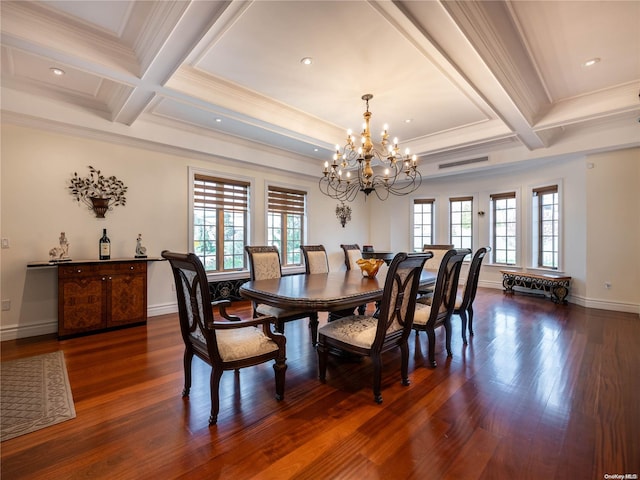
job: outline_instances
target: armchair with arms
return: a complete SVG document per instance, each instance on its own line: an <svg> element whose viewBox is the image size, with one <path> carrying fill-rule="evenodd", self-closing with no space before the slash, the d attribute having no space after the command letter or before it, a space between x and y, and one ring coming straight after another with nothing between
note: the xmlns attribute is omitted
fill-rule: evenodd
<svg viewBox="0 0 640 480"><path fill-rule="evenodd" d="M284 336L271 331L271 325L275 322L274 318L265 316L249 320L243 320L227 313L226 308L230 303L227 299L212 303L206 274L201 262L195 254L176 253L165 250L161 256L170 262L175 282L181 333L185 347L183 362L185 380L182 395L186 397L190 391L192 380L191 364L194 355L213 367L210 376L211 411L209 421L210 426L216 424L219 411L219 387L221 376L225 370L234 370L274 360L276 391L276 398L281 401L284 397L286 362L286 340ZM220 314L226 321L214 321L213 307L218 307Z"/></svg>

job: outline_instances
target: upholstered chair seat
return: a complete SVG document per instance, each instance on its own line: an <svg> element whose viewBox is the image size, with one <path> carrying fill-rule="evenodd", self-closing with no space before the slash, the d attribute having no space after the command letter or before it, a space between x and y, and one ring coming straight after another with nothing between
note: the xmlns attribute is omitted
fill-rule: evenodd
<svg viewBox="0 0 640 480"><path fill-rule="evenodd" d="M216 343L220 357L223 362L227 362L236 361L267 354L274 352L279 348L277 344L267 337L260 329L254 327L234 330L220 330L216 336ZM191 334L194 340L206 345L206 341L199 329Z"/></svg>
<svg viewBox="0 0 640 480"><path fill-rule="evenodd" d="M322 332L325 337L329 337L339 342L355 345L361 348L371 348L377 331L378 319L372 316L360 315L353 315L330 322L323 328Z"/></svg>

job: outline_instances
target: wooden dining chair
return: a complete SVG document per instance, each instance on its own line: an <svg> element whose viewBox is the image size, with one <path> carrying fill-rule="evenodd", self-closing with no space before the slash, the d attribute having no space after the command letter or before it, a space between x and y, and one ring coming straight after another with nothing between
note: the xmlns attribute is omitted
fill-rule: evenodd
<svg viewBox="0 0 640 480"><path fill-rule="evenodd" d="M451 249L445 253L440 264L430 304L416 302L413 328L418 336L420 331L426 331L428 339L428 352L429 362L432 367L436 367L435 354L435 329L442 325L445 329L447 356L452 357L451 344L451 317L453 313L460 271L464 257L471 253L471 249Z"/></svg>
<svg viewBox="0 0 640 480"><path fill-rule="evenodd" d="M473 302L475 298L477 289L482 261L491 248L487 246L478 249L475 253L471 262L464 286L458 287L453 314L460 315L462 326L462 338L465 345L468 344L466 335L467 325L467 315L468 317L468 324L469 334L473 337Z"/></svg>
<svg viewBox="0 0 640 480"><path fill-rule="evenodd" d="M211 366L210 385L211 407L209 425L216 424L219 411L219 387L221 376L225 370L236 370L274 360L276 391L276 398L281 401L284 397L286 362L286 337L271 330L271 326L277 320L269 316L263 316L250 320L244 320L226 313L226 307L231 303L228 299L212 302L206 273L199 258L194 254L175 253L165 250L161 256L168 260L171 266L175 282L181 333L185 348L183 359L184 375L184 384L183 397L189 396L192 380L192 360L194 355ZM212 307L217 307L221 316L226 321L215 321Z"/></svg>
<svg viewBox="0 0 640 480"><path fill-rule="evenodd" d="M380 309L378 316L368 315L352 315L327 323L318 330L318 353L319 377L322 382L326 382L326 372L328 356L331 349L336 349L342 352L371 357L373 365L373 393L375 402L382 403L381 388L382 362L381 354L399 346L401 351L401 377L403 385L409 385L408 372L408 361L409 355L408 340L411 330L416 300L417 291L424 263L429 258L429 254L419 253L414 254L398 253L393 260L387 272Z"/></svg>
<svg viewBox="0 0 640 480"><path fill-rule="evenodd" d="M274 246L245 246L245 250L248 256L250 269L250 280L272 279L282 277L280 258L278 249ZM317 342L318 318L318 312L292 309L284 309L264 304L253 302L253 314L254 318L260 315L272 316L276 318L276 330L281 333L284 333L284 324L289 321L305 318L309 318L309 325L311 337L314 346Z"/></svg>
<svg viewBox="0 0 640 480"><path fill-rule="evenodd" d="M341 244L340 246L344 251L346 271L352 269L359 268L357 262L358 260L362 259L362 253L360 248L358 244ZM358 314L364 315L366 308L366 304L357 307Z"/></svg>
<svg viewBox="0 0 640 480"><path fill-rule="evenodd" d="M305 265L305 271L307 274L320 273L329 273L329 268L328 257L324 245L300 245L303 254Z"/></svg>

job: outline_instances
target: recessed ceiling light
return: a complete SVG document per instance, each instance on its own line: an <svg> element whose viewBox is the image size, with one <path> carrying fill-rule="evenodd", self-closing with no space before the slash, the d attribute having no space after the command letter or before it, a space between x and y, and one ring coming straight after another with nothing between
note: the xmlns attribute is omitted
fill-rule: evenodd
<svg viewBox="0 0 640 480"><path fill-rule="evenodd" d="M300 62L304 65L310 65L313 63L313 59L310 57L305 57L300 60Z"/></svg>
<svg viewBox="0 0 640 480"><path fill-rule="evenodd" d="M408 119L407 120L406 118L405 123L407 123L407 124L412 122L412 119L410 118Z"/></svg>
<svg viewBox="0 0 640 480"><path fill-rule="evenodd" d="M51 67L50 70L53 74L57 76L61 76L65 74L65 71L59 68L55 67Z"/></svg>
<svg viewBox="0 0 640 480"><path fill-rule="evenodd" d="M318 148L314 148L314 152L318 152L320 150Z"/></svg>
<svg viewBox="0 0 640 480"><path fill-rule="evenodd" d="M215 122L220 123L222 122L222 119L221 118L217 118L216 117Z"/></svg>
<svg viewBox="0 0 640 480"><path fill-rule="evenodd" d="M595 57L584 62L583 66L588 67L592 66L600 62L600 58Z"/></svg>

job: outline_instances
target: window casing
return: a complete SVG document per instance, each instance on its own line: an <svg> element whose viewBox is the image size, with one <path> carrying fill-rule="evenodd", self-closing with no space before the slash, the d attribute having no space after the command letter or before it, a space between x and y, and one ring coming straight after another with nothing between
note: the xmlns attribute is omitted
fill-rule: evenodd
<svg viewBox="0 0 640 480"><path fill-rule="evenodd" d="M434 199L415 199L413 205L413 250L416 252L422 252L424 244L433 244L434 232Z"/></svg>
<svg viewBox="0 0 640 480"><path fill-rule="evenodd" d="M557 185L553 185L544 187L533 189L533 200L534 216L537 226L534 230L537 234L533 244L537 246L535 250L537 258L537 266L543 268L559 269L559 243L560 239L559 232L559 197Z"/></svg>
<svg viewBox="0 0 640 480"><path fill-rule="evenodd" d="M473 248L473 197L458 197L456 198L450 198L450 243L454 245L454 248Z"/></svg>
<svg viewBox="0 0 640 480"><path fill-rule="evenodd" d="M302 255L299 247L303 243L304 235L304 223L306 208L306 192L279 187L268 186L267 236L268 245L274 245L279 249L282 266L296 266L302 264Z"/></svg>
<svg viewBox="0 0 640 480"><path fill-rule="evenodd" d="M249 183L241 181L220 178L199 173L195 173L193 177L193 251L201 260L206 271L211 273L242 270L246 268L244 250L248 237Z"/></svg>
<svg viewBox="0 0 640 480"><path fill-rule="evenodd" d="M507 192L509 193L494 194L490 195L491 202L492 240L492 249L493 263L511 265L515 265L517 260L517 215L516 192Z"/></svg>

